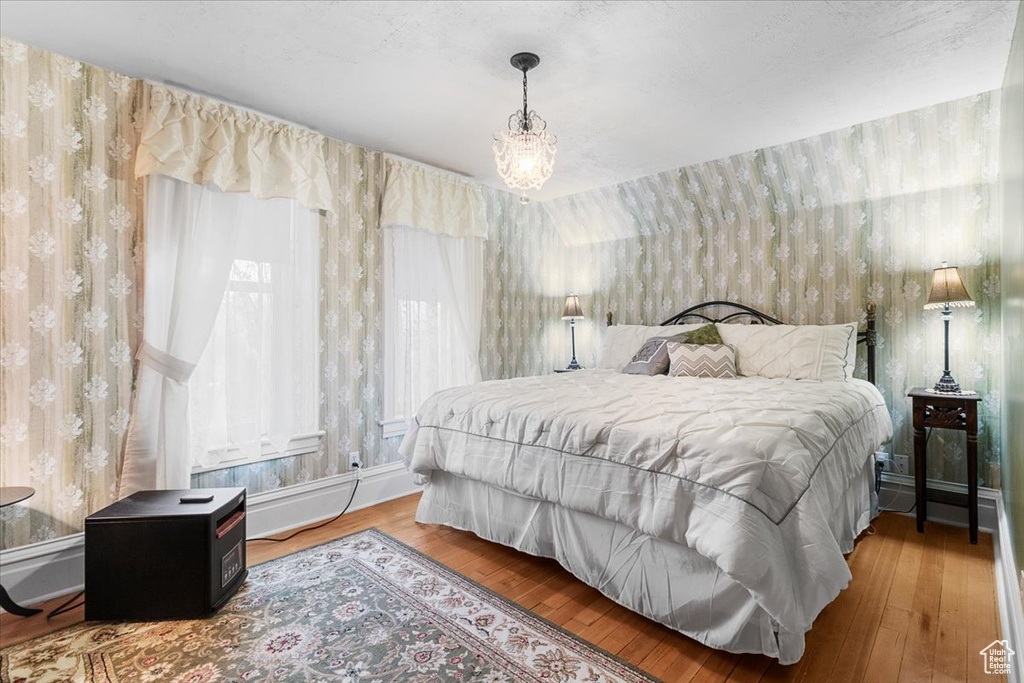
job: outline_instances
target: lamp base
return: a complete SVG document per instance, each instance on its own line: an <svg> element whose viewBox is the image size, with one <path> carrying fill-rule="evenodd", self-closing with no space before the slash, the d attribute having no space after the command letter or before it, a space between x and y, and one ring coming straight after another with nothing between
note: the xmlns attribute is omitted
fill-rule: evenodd
<svg viewBox="0 0 1024 683"><path fill-rule="evenodd" d="M933 391L939 393L957 394L961 393L960 385L955 381L948 370L946 370L938 382L933 386Z"/></svg>
<svg viewBox="0 0 1024 683"><path fill-rule="evenodd" d="M575 330L576 318L570 318L570 324L572 344L572 354L570 364L566 367L566 371L573 371L582 369L576 358L575 339Z"/></svg>

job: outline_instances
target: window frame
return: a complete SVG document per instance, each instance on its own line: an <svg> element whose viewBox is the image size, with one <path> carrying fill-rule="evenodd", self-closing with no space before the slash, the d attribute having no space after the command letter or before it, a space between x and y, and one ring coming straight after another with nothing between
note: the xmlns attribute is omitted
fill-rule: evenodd
<svg viewBox="0 0 1024 683"><path fill-rule="evenodd" d="M206 467L196 464L191 469L192 475L264 462L289 457L310 454L318 452L326 432L322 430L313 433L295 435L291 438L287 447L283 451L275 449L267 438L261 441L261 453L256 456L245 456L236 447L226 446L210 449L209 452L219 452L227 454L221 457L217 464Z"/></svg>

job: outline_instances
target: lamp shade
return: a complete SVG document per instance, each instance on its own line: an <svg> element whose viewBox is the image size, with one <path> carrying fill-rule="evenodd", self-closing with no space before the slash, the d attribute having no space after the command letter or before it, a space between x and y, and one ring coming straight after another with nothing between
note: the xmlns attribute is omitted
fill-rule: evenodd
<svg viewBox="0 0 1024 683"><path fill-rule="evenodd" d="M931 287L928 300L924 307L926 309L938 309L946 306L961 307L973 307L975 303L967 291L956 266L950 267L944 264L943 267L938 268L933 271Z"/></svg>
<svg viewBox="0 0 1024 683"><path fill-rule="evenodd" d="M566 298L562 317L563 320L572 320L581 319L584 317L578 295L571 294Z"/></svg>

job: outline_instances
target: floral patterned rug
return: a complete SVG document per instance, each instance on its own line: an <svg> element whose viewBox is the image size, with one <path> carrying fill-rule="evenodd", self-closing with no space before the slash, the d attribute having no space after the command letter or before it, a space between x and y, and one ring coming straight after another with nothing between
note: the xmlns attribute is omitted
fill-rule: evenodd
<svg viewBox="0 0 1024 683"><path fill-rule="evenodd" d="M0 682L81 681L91 683L159 682L204 683L235 681L337 681L345 683L388 683L398 681L423 681L591 683L647 682L656 680L372 528L250 569L247 585L221 610L209 619L142 623L93 622L78 625L0 652Z"/></svg>

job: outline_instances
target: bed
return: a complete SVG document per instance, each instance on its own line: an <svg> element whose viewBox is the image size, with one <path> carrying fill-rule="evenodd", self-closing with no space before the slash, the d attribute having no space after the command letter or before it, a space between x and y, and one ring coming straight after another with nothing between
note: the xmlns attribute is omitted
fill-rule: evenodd
<svg viewBox="0 0 1024 683"><path fill-rule="evenodd" d="M801 353L774 352L761 376L748 375L734 379L628 375L613 366L575 372L486 382L439 392L424 403L400 450L415 475L426 486L415 519L465 530L534 555L554 558L571 573L620 604L715 648L737 653L763 653L789 665L802 658L805 633L820 612L852 578L844 556L877 512L872 455L893 430L884 400L874 385L874 305L868 304L867 331L852 330L841 376L821 374L826 380L793 379L809 366ZM771 345L763 342L766 326L783 324L760 312L731 302L709 302L686 310L661 324L668 331L687 324L715 323L724 336L736 337L741 361L764 363ZM852 378L857 343L867 344L867 381ZM797 331L779 348L800 349L800 334L818 334L820 330ZM781 326L770 333L786 338L789 328ZM650 332L620 328L640 339Z"/></svg>

